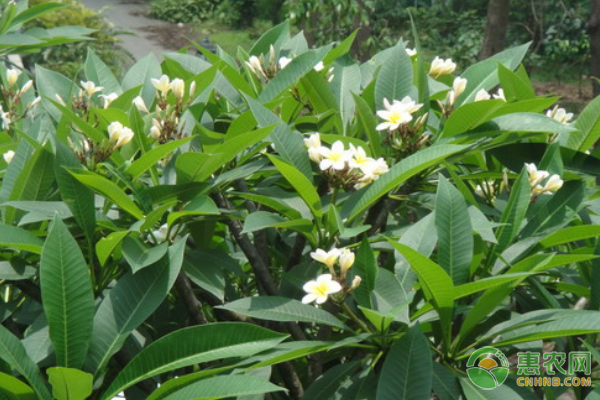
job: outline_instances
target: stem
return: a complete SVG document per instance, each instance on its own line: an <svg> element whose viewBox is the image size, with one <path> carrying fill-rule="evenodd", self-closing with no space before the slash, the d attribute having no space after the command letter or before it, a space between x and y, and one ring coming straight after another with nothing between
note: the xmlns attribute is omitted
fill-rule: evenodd
<svg viewBox="0 0 600 400"><path fill-rule="evenodd" d="M347 314L360 328L366 332L368 332L373 333L365 323L353 312L345 302L341 303L341 305L344 310Z"/></svg>

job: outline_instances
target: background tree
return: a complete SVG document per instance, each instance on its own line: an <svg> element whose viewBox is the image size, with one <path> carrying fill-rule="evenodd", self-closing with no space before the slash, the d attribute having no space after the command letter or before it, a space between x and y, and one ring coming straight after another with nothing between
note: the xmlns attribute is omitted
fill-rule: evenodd
<svg viewBox="0 0 600 400"><path fill-rule="evenodd" d="M490 0L488 4L487 13L487 20L484 38L479 57L481 59L485 59L498 52L503 50L509 21L510 0Z"/></svg>
<svg viewBox="0 0 600 400"><path fill-rule="evenodd" d="M591 77L600 77L600 0L591 0L591 12L589 25L591 48ZM593 90L594 96L600 95L600 84L595 80L593 80Z"/></svg>

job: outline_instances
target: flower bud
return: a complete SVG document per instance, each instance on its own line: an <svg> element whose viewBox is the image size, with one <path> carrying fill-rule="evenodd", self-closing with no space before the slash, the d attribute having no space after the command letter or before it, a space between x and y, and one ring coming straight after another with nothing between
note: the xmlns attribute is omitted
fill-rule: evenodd
<svg viewBox="0 0 600 400"><path fill-rule="evenodd" d="M6 163L6 164L10 164L14 157L15 153L14 151L10 150L3 154L3 158Z"/></svg>
<svg viewBox="0 0 600 400"><path fill-rule="evenodd" d="M140 96L135 97L132 102L140 112L146 113L150 113L142 97Z"/></svg>
<svg viewBox="0 0 600 400"><path fill-rule="evenodd" d="M169 91L171 89L171 85L170 78L166 75L163 74L159 79L151 79L151 82L155 88L165 96Z"/></svg>
<svg viewBox="0 0 600 400"><path fill-rule="evenodd" d="M466 88L467 83L467 79L459 77L456 77L453 83L453 90L455 94L455 97L461 96L459 95L462 94Z"/></svg>
<svg viewBox="0 0 600 400"><path fill-rule="evenodd" d="M156 140L159 140L161 136L161 130L155 126L152 126L150 130L150 137Z"/></svg>
<svg viewBox="0 0 600 400"><path fill-rule="evenodd" d="M344 277L347 271L353 266L355 259L355 254L350 250L346 248L344 248L341 253L339 257L339 263L341 272L341 276Z"/></svg>
<svg viewBox="0 0 600 400"><path fill-rule="evenodd" d="M351 286L351 290L355 290L356 289L360 286L362 279L359 275L356 275L353 280Z"/></svg>
<svg viewBox="0 0 600 400"><path fill-rule="evenodd" d="M185 83L182 79L176 78L171 83L171 89L176 97L179 99L183 99L185 92Z"/></svg>
<svg viewBox="0 0 600 400"><path fill-rule="evenodd" d="M100 95L100 97L102 97L104 101L104 103L103 108L105 109L109 107L111 103L119 97L117 93L114 92L107 95Z"/></svg>
<svg viewBox="0 0 600 400"><path fill-rule="evenodd" d="M17 81L22 72L16 68L12 68L7 70L7 80L8 86L9 88L13 86Z"/></svg>
<svg viewBox="0 0 600 400"><path fill-rule="evenodd" d="M28 80L23 86L20 91L20 95L22 95L32 88L33 84L33 82L32 80Z"/></svg>

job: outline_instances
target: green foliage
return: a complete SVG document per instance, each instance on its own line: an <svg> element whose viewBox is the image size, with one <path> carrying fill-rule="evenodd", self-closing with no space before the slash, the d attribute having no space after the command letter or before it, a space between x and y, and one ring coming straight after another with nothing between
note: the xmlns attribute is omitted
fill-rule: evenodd
<svg viewBox="0 0 600 400"><path fill-rule="evenodd" d="M71 77L77 77L86 58L87 51L90 47L116 75L122 75L123 67L131 63L131 57L119 44L120 40L114 37L122 32L109 25L101 14L84 6L77 0L61 1L64 5L61 10L46 14L27 23L26 27L31 29L36 28L51 29L75 25L91 29L93 41L86 43L72 43L45 49L41 53L25 57L24 62L31 67L37 64ZM50 0L30 0L30 5L45 5L50 4Z"/></svg>
<svg viewBox="0 0 600 400"><path fill-rule="evenodd" d="M472 384L466 373L467 361L476 349L495 345L512 365L521 351L590 351L596 357L600 327L600 289L597 284L600 248L600 198L595 180L600 174L600 160L592 147L599 137L600 108L594 99L572 124L559 110L546 114L557 99L536 96L522 62L528 46L518 46L464 69L465 86L450 72L431 71L431 60L419 48L413 56L399 42L361 63L349 55L356 34L337 44L310 49L303 34L293 35L287 22L267 31L248 51L205 53L206 58L169 52L160 63L152 54L138 62L120 79L92 49L86 54L82 70L84 82L38 66L34 88L24 88L30 77L0 68L3 116L0 153L0 398L110 400L123 391L127 399L257 399L269 396L272 400L397 399L558 398L566 388L548 386L541 391L515 386L516 367L503 385L488 394ZM576 400L585 400L595 388L578 388L569 393ZM482 99L489 90L496 98ZM116 98L101 98L114 91Z"/></svg>
<svg viewBox="0 0 600 400"><path fill-rule="evenodd" d="M187 23L204 21L211 16L215 8L215 0L154 0L151 4L151 11L150 15L155 18L165 20L174 23Z"/></svg>

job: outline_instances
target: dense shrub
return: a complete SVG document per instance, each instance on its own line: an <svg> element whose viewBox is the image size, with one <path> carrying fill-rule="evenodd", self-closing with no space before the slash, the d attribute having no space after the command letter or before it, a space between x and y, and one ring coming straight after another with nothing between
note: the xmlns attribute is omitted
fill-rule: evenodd
<svg viewBox="0 0 600 400"><path fill-rule="evenodd" d="M162 63L149 54L118 79L91 50L86 58L83 83L41 67L32 78L0 66L2 105L0 143L0 397L50 400L91 399L109 400L122 391L127 399L168 400L269 398L273 400L522 399L568 397L589 400L599 392L592 387L524 387L516 379L539 369L540 354L583 352L590 360L555 377L597 378L600 319L600 195L595 181L600 175L599 151L593 147L600 137L600 98L593 100L578 117L554 105L557 99L537 96L521 63L529 45L515 47L456 72L456 64L442 54L435 58L397 43L361 63L349 56L353 38L311 49L302 33L293 35L287 22L267 31L248 52L204 54L205 59L181 53L167 53ZM472 377L488 376L483 384Z"/></svg>
<svg viewBox="0 0 600 400"><path fill-rule="evenodd" d="M151 3L151 16L160 19L174 23L186 23L204 21L210 17L215 9L216 3L214 0L156 0Z"/></svg>

